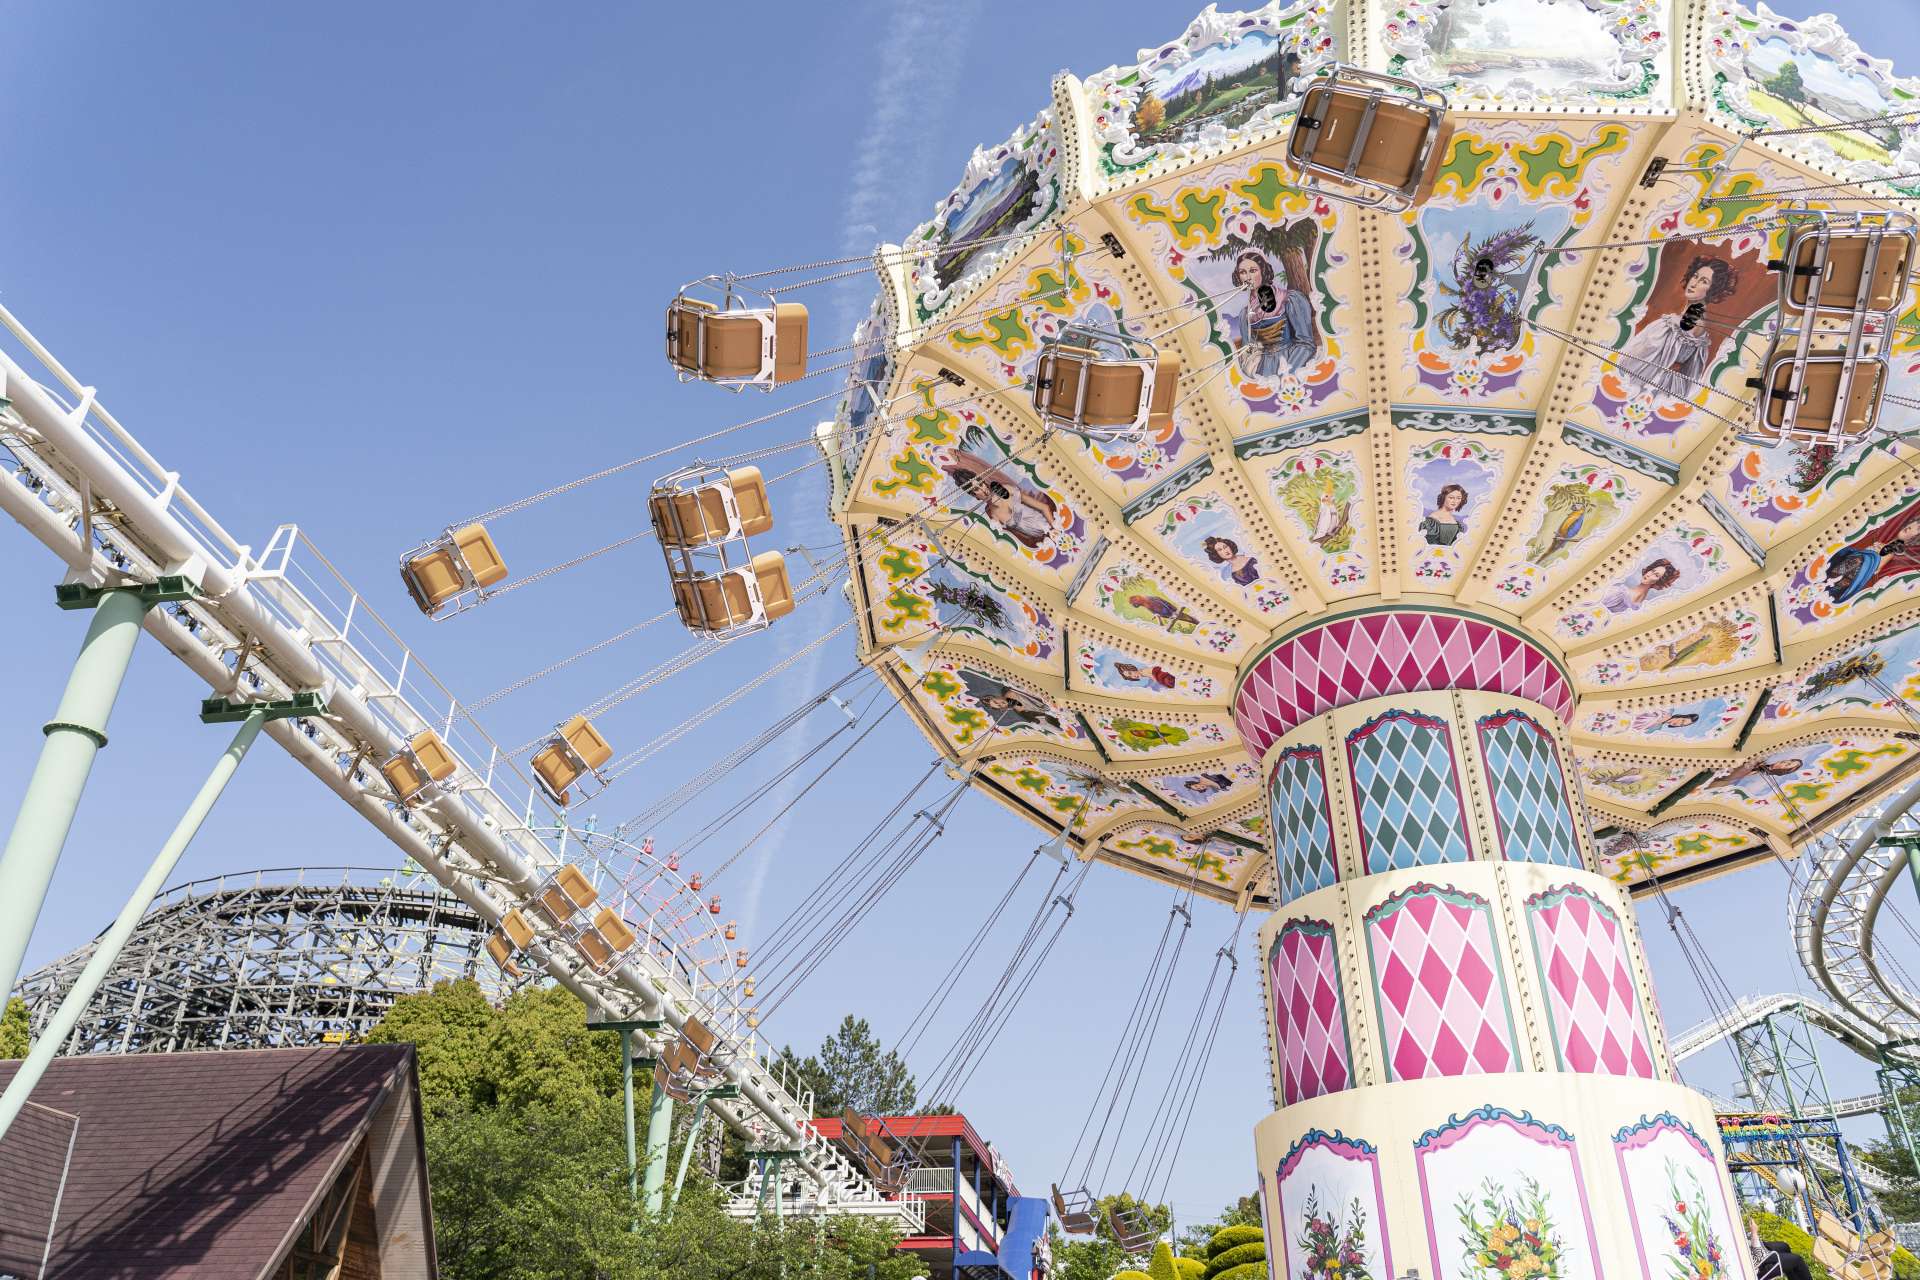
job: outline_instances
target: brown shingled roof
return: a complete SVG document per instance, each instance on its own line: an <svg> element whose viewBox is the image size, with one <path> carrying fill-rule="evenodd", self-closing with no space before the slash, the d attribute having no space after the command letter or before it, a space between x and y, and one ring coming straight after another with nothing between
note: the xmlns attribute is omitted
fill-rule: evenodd
<svg viewBox="0 0 1920 1280"><path fill-rule="evenodd" d="M397 1114L385 1104L401 1101L402 1159L416 1166L419 1176L401 1187L408 1223L401 1242L409 1257L388 1275L433 1276L431 1231L411 1045L371 1046L61 1058L52 1062L31 1101L80 1118L70 1168L60 1202L47 1275L52 1280L191 1276L208 1280L261 1277L278 1259L378 1118L386 1125ZM14 1246L34 1228L31 1208L0 1194L0 1273L38 1277L38 1244L30 1268L17 1265ZM17 1149L12 1132L0 1145L0 1171L42 1161L45 1153ZM19 1063L0 1061L0 1088L11 1078ZM41 1242L45 1237L45 1211L37 1212Z"/></svg>

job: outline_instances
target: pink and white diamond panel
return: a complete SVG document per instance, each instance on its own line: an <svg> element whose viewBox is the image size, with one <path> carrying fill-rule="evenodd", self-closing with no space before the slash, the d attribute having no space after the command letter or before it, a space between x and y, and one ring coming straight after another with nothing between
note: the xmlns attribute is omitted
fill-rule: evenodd
<svg viewBox="0 0 1920 1280"><path fill-rule="evenodd" d="M1654 1077L1654 1063L1621 923L1607 907L1581 889L1567 885L1528 898L1527 909L1561 1066L1575 1072Z"/></svg>
<svg viewBox="0 0 1920 1280"><path fill-rule="evenodd" d="M1276 1050L1280 1065L1283 1106L1348 1088L1351 1082L1349 1050L1333 927L1323 921L1298 920L1281 927L1268 960Z"/></svg>
<svg viewBox="0 0 1920 1280"><path fill-rule="evenodd" d="M1517 1069L1514 1033L1487 902L1475 895L1420 883L1390 898L1366 914L1366 934L1390 1079L1403 1080L1502 1072Z"/></svg>
<svg viewBox="0 0 1920 1280"><path fill-rule="evenodd" d="M1286 639L1254 663L1236 691L1233 710L1239 732L1256 761L1278 739L1301 723L1334 708L1377 696L1413 691L1459 688L1507 693L1541 703L1566 720L1576 699L1565 673L1542 651L1516 634L1476 618L1423 611L1393 610L1335 619Z"/></svg>

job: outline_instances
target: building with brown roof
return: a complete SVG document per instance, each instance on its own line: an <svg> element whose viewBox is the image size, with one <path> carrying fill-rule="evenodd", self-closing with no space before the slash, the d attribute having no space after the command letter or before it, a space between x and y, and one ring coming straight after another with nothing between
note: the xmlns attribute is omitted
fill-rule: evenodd
<svg viewBox="0 0 1920 1280"><path fill-rule="evenodd" d="M178 1277L202 1280L430 1280L437 1275L413 1048L409 1044L56 1058L0 1149L0 1276L24 1280L123 1280ZM11 1078L19 1063L0 1062L0 1088Z"/></svg>

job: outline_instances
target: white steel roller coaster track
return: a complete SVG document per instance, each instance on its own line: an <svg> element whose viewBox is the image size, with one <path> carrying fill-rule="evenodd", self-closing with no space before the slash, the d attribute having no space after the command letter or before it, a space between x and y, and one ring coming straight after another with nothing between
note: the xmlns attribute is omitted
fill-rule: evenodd
<svg viewBox="0 0 1920 1280"><path fill-rule="evenodd" d="M0 321L42 371L33 375L7 351L1 351L0 447L20 464L0 481L0 508L66 563L66 580L99 586L184 574L200 588L197 599L147 610L143 627L220 695L271 700L313 690L326 696L326 717L270 722L266 732L373 826L491 924L522 903L565 861L564 848L536 831L534 813L547 806L526 777L294 525L282 525L261 553L232 538L186 489L4 308ZM760 1056L723 989L700 990L653 938L611 974L597 975L569 936L543 925L529 953L544 970L606 1021L659 1020L672 1036L695 1014L721 1034L720 1066L740 1097L708 1104L756 1150L783 1150L806 1181L793 1210L817 1208L901 1218L910 1231L922 1225L924 1209L915 1198L884 1199L864 1173L810 1128L810 1111ZM373 770L423 728L437 731L461 759L463 769L441 797L411 811L396 804ZM564 813L539 824L565 830ZM260 681L241 687L241 667Z"/></svg>
<svg viewBox="0 0 1920 1280"><path fill-rule="evenodd" d="M1907 876L1907 855L1903 850L1878 844L1882 835L1919 831L1909 812L1920 799L1920 782L1914 782L1872 810L1849 820L1804 850L1808 873L1803 884L1788 896L1788 915L1798 953L1806 970L1844 1010L1875 1028L1881 1043L1920 1036L1920 997L1889 976L1875 953L1875 928L1890 891Z"/></svg>

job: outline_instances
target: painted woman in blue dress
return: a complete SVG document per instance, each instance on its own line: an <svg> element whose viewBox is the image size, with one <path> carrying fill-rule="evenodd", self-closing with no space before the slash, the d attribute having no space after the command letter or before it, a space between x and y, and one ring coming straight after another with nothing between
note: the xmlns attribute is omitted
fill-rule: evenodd
<svg viewBox="0 0 1920 1280"><path fill-rule="evenodd" d="M1256 250L1246 250L1235 259L1233 282L1246 290L1246 307L1240 323L1240 343L1236 358L1243 373L1251 377L1275 377L1286 372L1295 372L1312 360L1318 348L1311 301L1304 289L1277 275L1269 258Z"/></svg>

